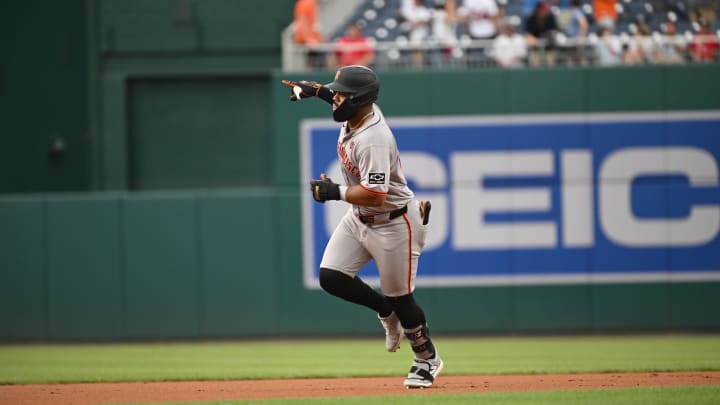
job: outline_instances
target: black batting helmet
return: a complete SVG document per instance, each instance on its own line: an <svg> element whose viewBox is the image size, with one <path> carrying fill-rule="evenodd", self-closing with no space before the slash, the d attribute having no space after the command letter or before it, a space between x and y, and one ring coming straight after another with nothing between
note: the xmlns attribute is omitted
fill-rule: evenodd
<svg viewBox="0 0 720 405"><path fill-rule="evenodd" d="M336 73L334 81L325 86L334 91L348 94L353 104L357 107L361 107L372 103L376 101L379 94L380 82L375 72L366 66L356 65L341 67Z"/></svg>

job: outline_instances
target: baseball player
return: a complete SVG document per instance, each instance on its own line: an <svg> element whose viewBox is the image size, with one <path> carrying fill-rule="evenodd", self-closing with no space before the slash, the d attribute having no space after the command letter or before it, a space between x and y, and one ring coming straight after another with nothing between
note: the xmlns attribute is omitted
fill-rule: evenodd
<svg viewBox="0 0 720 405"><path fill-rule="evenodd" d="M320 180L310 180L310 190L314 199L322 203L328 200L342 200L349 203L350 207L331 236L321 260L319 278L321 287L329 293L350 302L368 307L376 312L386 334L386 350L394 353L399 347L404 334L416 356L404 384L408 388L424 388L432 386L444 365L429 335L425 314L413 297L414 283L420 254L424 247L431 203L416 200L403 173L396 141L379 107L374 103L378 97L380 82L375 73L366 66L354 65L340 68L335 75L334 81L326 85L304 81L297 83L282 81L294 89L289 99L294 100L311 97L318 97L332 104L333 120L342 123L337 144L338 156L341 162L344 185L338 184L321 173ZM381 295L359 278L357 273L371 260L375 260L380 275Z"/></svg>

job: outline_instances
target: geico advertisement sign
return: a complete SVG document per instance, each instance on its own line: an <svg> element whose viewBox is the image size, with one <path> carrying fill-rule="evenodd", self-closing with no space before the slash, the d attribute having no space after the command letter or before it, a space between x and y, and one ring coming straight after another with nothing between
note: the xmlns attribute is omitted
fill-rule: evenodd
<svg viewBox="0 0 720 405"><path fill-rule="evenodd" d="M404 172L418 198L433 201L431 226L417 283L431 285L473 285L515 283L551 283L715 279L720 273L720 195L718 165L720 158L720 112L687 112L673 113L558 115L490 117L444 117L429 119L388 119L398 140ZM309 195L304 196L304 243L306 284L313 285L324 244L348 206L344 203L313 204ZM301 144L304 180L324 172L337 179L341 179L335 148L339 125L322 121L305 121L302 126ZM375 268L370 264L367 277L373 280Z"/></svg>

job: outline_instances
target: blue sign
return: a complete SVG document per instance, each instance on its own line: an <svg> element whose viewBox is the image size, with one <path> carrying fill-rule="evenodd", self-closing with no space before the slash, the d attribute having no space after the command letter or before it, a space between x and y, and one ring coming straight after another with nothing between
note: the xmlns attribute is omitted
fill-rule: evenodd
<svg viewBox="0 0 720 405"><path fill-rule="evenodd" d="M399 145L404 172L418 198L432 201L433 208L426 248L420 258L416 284L420 286L455 286L659 282L720 280L720 112L716 111L697 112L623 113L601 114L477 116L417 118L387 118ZM313 201L305 184L322 173L341 180L336 151L339 125L328 120L306 120L301 123L301 152L303 195L304 282L308 288L317 288L318 266L329 236L349 205L342 201L320 204ZM372 263L360 273L371 284L378 285L376 269Z"/></svg>

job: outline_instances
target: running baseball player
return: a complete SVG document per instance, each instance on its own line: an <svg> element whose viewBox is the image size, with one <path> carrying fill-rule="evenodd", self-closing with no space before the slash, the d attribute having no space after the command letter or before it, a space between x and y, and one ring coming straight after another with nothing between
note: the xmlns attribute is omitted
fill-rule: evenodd
<svg viewBox="0 0 720 405"><path fill-rule="evenodd" d="M294 101L310 97L318 97L332 104L333 120L342 123L337 145L338 156L341 162L344 185L338 184L324 175L310 181L310 190L314 199L321 203L330 200L342 200L349 203L350 207L333 233L325 249L320 266L319 279L321 287L330 294L353 303L365 306L375 311L386 333L386 349L393 353L399 348L404 334L408 340L415 357L404 384L408 388L430 388L443 367L443 363L430 337L424 312L413 297L414 283L418 265L418 259L424 247L431 203L416 200L403 173L396 141L379 107L374 102L378 99L380 83L376 74L369 67L354 65L340 68L335 75L334 81L326 85L304 81L297 83L282 81L293 88L290 99ZM361 280L357 273L371 260L375 260L379 272L382 295Z"/></svg>

